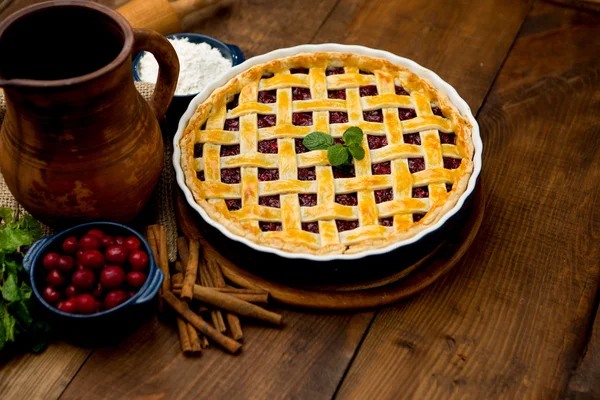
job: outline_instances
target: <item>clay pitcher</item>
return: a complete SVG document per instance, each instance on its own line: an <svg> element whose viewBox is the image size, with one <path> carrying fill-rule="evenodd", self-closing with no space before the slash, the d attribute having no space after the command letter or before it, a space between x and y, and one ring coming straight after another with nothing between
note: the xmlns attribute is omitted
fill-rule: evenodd
<svg viewBox="0 0 600 400"><path fill-rule="evenodd" d="M162 170L164 158L162 137L158 121L164 116L175 91L179 69L177 55L167 39L153 31L132 29L124 18L107 7L89 2L63 0L34 5L15 13L0 24L0 85L4 90L7 103L7 112L0 134L0 171L14 197L35 217L51 225L68 225L91 220L129 221L139 213L150 197ZM131 64L132 55L144 49L154 54L160 65L158 83L148 105L134 87Z"/></svg>

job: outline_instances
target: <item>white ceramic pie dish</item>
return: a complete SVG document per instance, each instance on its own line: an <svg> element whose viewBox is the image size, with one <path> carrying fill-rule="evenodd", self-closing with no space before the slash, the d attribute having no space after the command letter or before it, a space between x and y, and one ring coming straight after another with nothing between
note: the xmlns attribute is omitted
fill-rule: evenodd
<svg viewBox="0 0 600 400"><path fill-rule="evenodd" d="M243 244L259 252L273 254L284 258L317 261L355 260L374 255L385 254L397 249L417 243L424 237L440 228L461 209L474 190L481 170L483 145L481 139L478 125L467 103L461 98L453 87L444 81L435 73L410 60L385 51L372 49L368 47L336 44L320 44L316 45L304 45L272 51L266 54L254 57L233 68L205 87L190 103L187 110L180 119L177 132L174 138L174 147L173 162L176 173L177 182L184 194L187 201L193 209L197 211L205 222L215 228L226 237L232 240ZM438 90L447 96L464 117L468 119L472 126L472 140L475 149L473 159L473 171L465 191L453 208L444 215L438 221L412 237L402 241L396 242L387 247L370 250L354 254L342 254L318 255L299 253L293 253L261 245L245 238L234 234L218 222L210 218L204 209L196 203L192 193L185 183L185 177L180 163L181 153L179 142L188 122L192 117L197 107L208 98L213 91L222 86L238 74L255 65L261 64L279 58L291 56L302 53L316 53L318 52L330 52L351 53L385 59L395 64L405 67L428 81Z"/></svg>

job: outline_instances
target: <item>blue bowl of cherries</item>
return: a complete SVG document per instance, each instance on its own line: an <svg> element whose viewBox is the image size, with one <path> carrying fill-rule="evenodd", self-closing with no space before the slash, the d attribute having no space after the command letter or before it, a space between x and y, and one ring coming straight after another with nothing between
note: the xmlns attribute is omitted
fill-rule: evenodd
<svg viewBox="0 0 600 400"><path fill-rule="evenodd" d="M43 238L33 244L24 258L23 265L31 278L31 284L34 294L46 311L57 318L71 320L102 320L110 316L121 315L137 306L147 303L155 297L163 280L163 274L156 264L149 245L143 237L134 230L124 225L108 222L95 222L76 226L53 236Z"/></svg>

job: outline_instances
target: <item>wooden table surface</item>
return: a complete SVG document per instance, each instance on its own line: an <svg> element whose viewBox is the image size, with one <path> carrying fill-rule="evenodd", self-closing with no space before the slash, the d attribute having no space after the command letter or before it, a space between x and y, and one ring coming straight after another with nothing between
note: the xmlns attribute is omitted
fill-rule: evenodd
<svg viewBox="0 0 600 400"><path fill-rule="evenodd" d="M208 10L195 18L192 29L238 45L249 56L304 43L340 42L383 49L409 58L434 71L453 86L470 105L480 125L485 149L482 176L487 203L486 215L480 233L461 263L449 274L417 296L390 307L356 313L328 314L284 309L286 324L281 330L246 324L243 353L235 357L211 348L198 358L183 358L174 326L153 319L117 345L93 349L55 342L42 355L22 355L0 365L0 397L4 399L144 398L150 399L209 398L213 399L442 398L600 398L600 201L600 17L598 4L569 0L558 2L519 0L396 1L354 0L242 0ZM0 19L34 1L13 0L0 14ZM127 1L103 0L114 8Z"/></svg>

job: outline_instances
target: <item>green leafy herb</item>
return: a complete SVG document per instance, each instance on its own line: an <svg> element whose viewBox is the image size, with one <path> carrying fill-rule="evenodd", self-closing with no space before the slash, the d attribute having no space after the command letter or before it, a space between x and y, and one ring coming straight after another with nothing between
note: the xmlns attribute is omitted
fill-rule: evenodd
<svg viewBox="0 0 600 400"><path fill-rule="evenodd" d="M348 146L348 149L353 157L360 160L364 158L365 154L365 153L364 149L359 145L361 144L352 144Z"/></svg>
<svg viewBox="0 0 600 400"><path fill-rule="evenodd" d="M322 132L313 132L307 135L303 140L304 146L310 150L327 150L328 160L332 166L336 166L347 165L351 163L353 158L360 160L364 158L365 152L361 144L364 136L361 128L354 126L347 129L344 133L342 137L344 144L335 144L332 137Z"/></svg>
<svg viewBox="0 0 600 400"><path fill-rule="evenodd" d="M363 137L363 133L360 127L350 127L344 132L343 137L344 142L349 146L353 144L357 144L360 145L362 141Z"/></svg>
<svg viewBox="0 0 600 400"><path fill-rule="evenodd" d="M42 236L41 228L38 222L29 215L15 220L12 209L6 208L0 208L0 342L0 351L7 348L7 344L18 342L23 345L27 345L32 351L39 352L45 347L48 327L45 323L34 321L31 312L31 288L28 283L28 278L22 267L23 249L32 244Z"/></svg>
<svg viewBox="0 0 600 400"><path fill-rule="evenodd" d="M328 148L327 151L328 158L331 164L335 166L343 165L349 161L349 152L345 147L340 144L336 144Z"/></svg>
<svg viewBox="0 0 600 400"><path fill-rule="evenodd" d="M304 146L311 150L327 150L327 148L333 145L333 138L329 135L322 132L316 131L306 136L303 140Z"/></svg>

